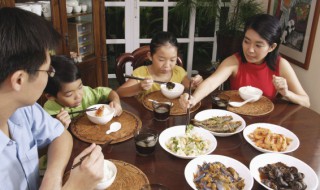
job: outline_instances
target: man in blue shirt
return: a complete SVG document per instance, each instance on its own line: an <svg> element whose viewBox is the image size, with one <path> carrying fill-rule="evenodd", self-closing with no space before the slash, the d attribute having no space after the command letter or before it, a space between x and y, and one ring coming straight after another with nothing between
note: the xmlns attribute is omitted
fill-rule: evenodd
<svg viewBox="0 0 320 190"><path fill-rule="evenodd" d="M0 8L0 103L0 189L12 190L25 189L33 190L40 189L93 189L98 182L103 178L103 155L100 147L93 144L82 152L75 158L74 163L79 162L80 158L89 153L91 154L85 158L80 166L71 171L69 179L66 184L62 187L62 177L72 149L72 136L66 131L61 123L47 114L39 105L35 103L42 93L46 85L48 78L54 76L54 69L50 64L49 50L53 49L60 39L59 35L48 22L35 14L15 8ZM38 165L38 150L48 146L48 160L47 169L41 184L39 180Z"/></svg>

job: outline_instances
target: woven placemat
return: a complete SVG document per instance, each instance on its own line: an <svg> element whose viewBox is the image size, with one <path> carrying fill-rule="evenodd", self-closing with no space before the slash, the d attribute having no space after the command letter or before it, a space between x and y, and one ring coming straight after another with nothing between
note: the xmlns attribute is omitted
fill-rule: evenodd
<svg viewBox="0 0 320 190"><path fill-rule="evenodd" d="M240 107L236 107L228 106L227 109L228 110L239 114L251 116L258 116L265 115L273 111L274 107L274 105L271 100L264 96L263 96L257 101L252 103L248 103ZM239 91L234 90L232 91L228 91L222 92L225 94L229 96L230 97L230 101L239 101L239 102L243 101L238 92Z"/></svg>
<svg viewBox="0 0 320 190"><path fill-rule="evenodd" d="M119 116L114 118L105 125L98 125L93 123L89 120L85 114L81 115L74 120L71 125L71 131L75 136L81 140L86 142L99 144L103 144L112 139L111 144L119 143L132 138L134 133L137 129L141 128L142 124L141 120L134 114L127 111L123 111L123 113ZM110 124L114 122L121 122L121 129L118 131L107 135L106 132L110 127Z"/></svg>
<svg viewBox="0 0 320 190"><path fill-rule="evenodd" d="M142 186L149 183L149 181L147 177L140 169L135 166L125 162L117 160L114 160L110 159L109 161L113 162L116 165L117 169L117 175L114 182L112 184L109 188L106 189L110 190L140 190ZM63 185L68 179L71 171L67 171L69 172L66 172L63 178Z"/></svg>
<svg viewBox="0 0 320 190"><path fill-rule="evenodd" d="M173 104L170 111L170 115L182 115L186 114L186 112L181 106L179 102L179 98L173 99L169 99L164 96L161 92L162 91L155 91L150 93L145 96L142 103L143 103L144 107L146 107L148 110L153 111L152 102L148 100L151 99L160 102L172 102ZM200 101L199 103L194 106L190 109L190 113L191 113L199 109L201 105Z"/></svg>

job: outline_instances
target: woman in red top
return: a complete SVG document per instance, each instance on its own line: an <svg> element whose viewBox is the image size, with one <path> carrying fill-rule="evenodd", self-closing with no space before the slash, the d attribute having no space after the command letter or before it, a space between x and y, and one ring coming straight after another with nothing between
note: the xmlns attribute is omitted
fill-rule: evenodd
<svg viewBox="0 0 320 190"><path fill-rule="evenodd" d="M294 103L309 107L310 103L308 96L302 87L294 71L288 61L279 56L278 50L280 42L281 32L281 27L277 18L267 14L259 14L249 19L245 26L245 35L242 43L242 47L240 52L229 57L224 60L215 72L204 81L200 85L193 94L190 100L188 100L188 94L183 94L180 98L180 102L184 107L188 107L191 105L195 105L229 78L230 78L231 88L233 90L237 90L242 86L253 86L261 89L268 98L272 99L279 93L286 99Z"/></svg>

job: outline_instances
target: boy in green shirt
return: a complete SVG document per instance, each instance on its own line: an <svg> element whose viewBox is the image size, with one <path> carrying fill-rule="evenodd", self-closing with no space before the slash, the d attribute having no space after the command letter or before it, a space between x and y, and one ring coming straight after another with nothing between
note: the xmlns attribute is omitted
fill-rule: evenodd
<svg viewBox="0 0 320 190"><path fill-rule="evenodd" d="M55 74L54 77L49 78L47 85L44 91L46 96L48 100L44 105L44 109L51 115L57 114L56 117L67 129L72 119L79 114L75 114L69 115L69 112L83 110L94 104L100 103L111 102L108 104L116 110L115 115L118 116L122 113L122 109L119 97L117 93L113 90L107 87L98 87L94 89L83 85L80 74L77 68L72 59L67 58L63 56L52 56L51 60L51 64L55 70Z"/></svg>

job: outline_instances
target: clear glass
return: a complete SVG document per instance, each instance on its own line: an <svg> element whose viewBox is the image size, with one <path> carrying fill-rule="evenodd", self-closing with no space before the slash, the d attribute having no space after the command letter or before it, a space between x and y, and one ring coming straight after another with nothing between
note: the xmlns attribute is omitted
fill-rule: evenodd
<svg viewBox="0 0 320 190"><path fill-rule="evenodd" d="M155 150L156 145L158 140L158 134L156 130L150 128L146 128L142 127L142 128L136 131L134 135L134 140L137 154L141 156L147 156L152 154Z"/></svg>
<svg viewBox="0 0 320 190"><path fill-rule="evenodd" d="M95 51L94 46L94 39L93 34L94 34L92 6L93 2L90 0L67 0L66 3L67 19L68 25L69 43L70 53L72 58L74 58L75 62L81 62L85 59L93 55Z"/></svg>

